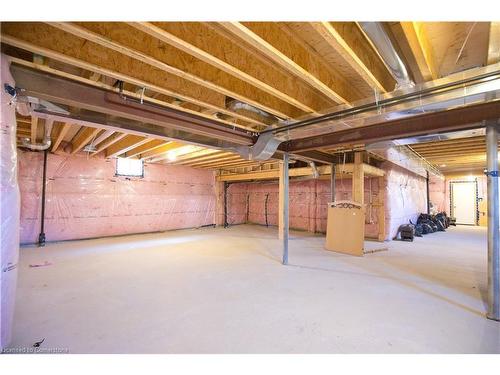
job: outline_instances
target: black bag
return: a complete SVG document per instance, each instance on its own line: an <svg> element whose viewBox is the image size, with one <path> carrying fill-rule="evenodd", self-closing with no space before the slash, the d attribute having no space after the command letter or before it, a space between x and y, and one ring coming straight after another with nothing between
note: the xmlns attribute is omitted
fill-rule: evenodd
<svg viewBox="0 0 500 375"><path fill-rule="evenodd" d="M405 241L409 241L413 242L414 238L415 230L413 225L411 224L403 224L398 228L398 232L395 239L398 239L398 235L400 238L400 240Z"/></svg>

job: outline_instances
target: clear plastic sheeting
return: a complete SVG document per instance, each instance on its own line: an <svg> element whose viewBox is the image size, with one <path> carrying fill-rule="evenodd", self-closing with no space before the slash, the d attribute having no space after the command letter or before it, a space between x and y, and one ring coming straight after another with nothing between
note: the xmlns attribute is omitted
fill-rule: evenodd
<svg viewBox="0 0 500 375"><path fill-rule="evenodd" d="M228 213L228 224L250 223L273 226L278 226L279 192L278 182L260 182L258 183L241 183L231 184L228 189L227 205ZM290 228L320 233L326 233L328 204L331 200L331 191L330 180L319 180L291 181L289 186L289 212ZM373 203L378 203L378 178L365 178L365 198L366 208L365 232L367 237L378 237L378 208ZM336 188L336 200L346 200L352 198L352 181L348 179L337 179Z"/></svg>
<svg viewBox="0 0 500 375"><path fill-rule="evenodd" d="M385 239L392 239L396 236L399 226L403 224L408 224L410 220L415 224L420 213L425 213L427 209L426 184L426 178L422 177L389 162L384 162L383 168L386 172L386 190L386 230L389 236Z"/></svg>
<svg viewBox="0 0 500 375"><path fill-rule="evenodd" d="M13 87L16 85L9 71L9 62L5 56L1 54L1 100L0 123L1 130L0 137L0 179L1 195L0 218L1 226L0 249L0 290L1 294L0 315L0 350L8 345L11 339L13 317L17 276L17 268L19 252L19 213L20 207L19 190L17 178L16 127L15 104L11 95L7 94L3 88L6 83Z"/></svg>
<svg viewBox="0 0 500 375"><path fill-rule="evenodd" d="M47 171L45 233L48 241L54 241L78 239L199 227L214 224L215 210L215 192L213 172L186 167L155 164L145 164L145 178L128 178L115 176L116 161L82 155L71 156L66 154L48 154ZM21 189L21 244L36 243L40 228L40 214L43 161L43 153L19 151L19 177Z"/></svg>

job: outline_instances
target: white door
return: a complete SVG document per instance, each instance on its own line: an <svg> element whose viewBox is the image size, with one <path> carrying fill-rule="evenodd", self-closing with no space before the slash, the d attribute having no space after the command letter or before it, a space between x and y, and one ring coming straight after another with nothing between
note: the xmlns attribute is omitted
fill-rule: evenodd
<svg viewBox="0 0 500 375"><path fill-rule="evenodd" d="M452 183L453 195L453 213L457 224L476 225L476 182L472 181L470 182L456 182Z"/></svg>

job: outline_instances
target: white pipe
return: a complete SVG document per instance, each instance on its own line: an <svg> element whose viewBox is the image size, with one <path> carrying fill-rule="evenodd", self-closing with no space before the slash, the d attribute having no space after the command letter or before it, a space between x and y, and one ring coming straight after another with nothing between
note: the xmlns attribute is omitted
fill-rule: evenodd
<svg viewBox="0 0 500 375"><path fill-rule="evenodd" d="M53 120L51 119L46 119L45 125L45 129L43 143L31 143L29 139L28 138L24 138L22 142L23 146L29 148L30 150L43 151L48 149L51 145L51 139L50 137L53 125Z"/></svg>

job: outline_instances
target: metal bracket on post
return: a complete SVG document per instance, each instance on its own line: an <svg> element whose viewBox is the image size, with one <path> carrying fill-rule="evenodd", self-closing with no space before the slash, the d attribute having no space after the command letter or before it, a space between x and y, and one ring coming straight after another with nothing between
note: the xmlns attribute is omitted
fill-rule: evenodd
<svg viewBox="0 0 500 375"><path fill-rule="evenodd" d="M496 170L492 170L494 171L486 171L483 173L487 176L494 177L498 177L499 175L498 176L498 171Z"/></svg>

